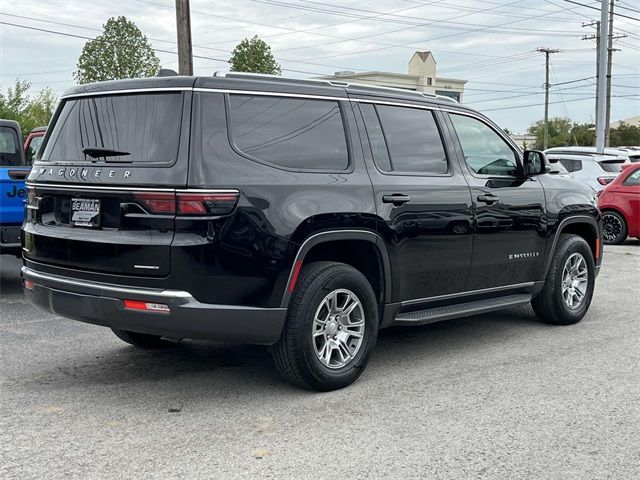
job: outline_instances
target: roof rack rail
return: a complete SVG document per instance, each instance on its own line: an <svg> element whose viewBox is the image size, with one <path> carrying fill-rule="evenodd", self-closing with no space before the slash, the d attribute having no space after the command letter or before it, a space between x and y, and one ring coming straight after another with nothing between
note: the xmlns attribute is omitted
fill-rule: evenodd
<svg viewBox="0 0 640 480"><path fill-rule="evenodd" d="M347 82L318 79L303 79L270 74L255 73L247 72L228 72L223 75L226 77L241 78L245 78L249 79L254 78L261 78L273 81L286 82L293 82L317 84L321 84L344 87L349 86Z"/></svg>
<svg viewBox="0 0 640 480"><path fill-rule="evenodd" d="M349 86L357 87L362 88L368 88L376 90L392 91L405 94L417 96L421 96L427 98L441 98L441 96L428 92L423 92L396 87L385 86L368 84L354 83L349 83Z"/></svg>
<svg viewBox="0 0 640 480"><path fill-rule="evenodd" d="M273 81L286 82L295 82L311 84L321 84L345 88L350 87L355 87L376 90L390 91L410 95L446 101L453 103L460 103L448 96L443 96L427 92L423 92L395 87L356 83L339 80L317 79L304 79L280 76L278 75L257 73L243 72L228 72L220 76L237 78L256 79L265 79ZM219 76L217 71L213 76Z"/></svg>

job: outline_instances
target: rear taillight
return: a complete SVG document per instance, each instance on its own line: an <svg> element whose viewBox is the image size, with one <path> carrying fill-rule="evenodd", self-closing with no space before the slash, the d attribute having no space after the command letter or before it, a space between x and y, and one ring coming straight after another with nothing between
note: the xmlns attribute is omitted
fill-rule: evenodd
<svg viewBox="0 0 640 480"><path fill-rule="evenodd" d="M598 183L602 185L606 185L610 183L613 179L606 177L598 177L597 179Z"/></svg>
<svg viewBox="0 0 640 480"><path fill-rule="evenodd" d="M174 193L135 193L135 199L147 209L150 213L159 214L175 214L176 208L176 198Z"/></svg>
<svg viewBox="0 0 640 480"><path fill-rule="evenodd" d="M134 196L135 200L139 203L149 212L155 214L176 214L182 216L198 216L223 215L231 213L237 204L239 196L238 192L231 191L213 192L209 192L187 191L189 192L165 193L136 193Z"/></svg>
<svg viewBox="0 0 640 480"><path fill-rule="evenodd" d="M25 288L29 290L33 290L33 289L35 285L33 281L29 280L24 280L24 282L23 283Z"/></svg>
<svg viewBox="0 0 640 480"><path fill-rule="evenodd" d="M132 300L123 300L123 303L126 309L135 310L139 310L152 312L159 313L170 313L170 309L168 305L164 304L155 303Z"/></svg>
<svg viewBox="0 0 640 480"><path fill-rule="evenodd" d="M179 215L224 215L232 212L235 207L238 200L238 192L210 193L181 192L177 194L177 207Z"/></svg>

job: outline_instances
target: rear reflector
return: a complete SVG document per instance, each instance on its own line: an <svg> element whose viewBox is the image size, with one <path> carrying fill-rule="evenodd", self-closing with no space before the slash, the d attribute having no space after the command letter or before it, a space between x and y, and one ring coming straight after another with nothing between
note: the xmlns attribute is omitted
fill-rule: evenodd
<svg viewBox="0 0 640 480"><path fill-rule="evenodd" d="M34 287L34 282L30 280L24 280L24 287L29 290L32 290Z"/></svg>
<svg viewBox="0 0 640 480"><path fill-rule="evenodd" d="M596 238L596 249L595 256L596 260L600 258L601 250L601 246L600 239L598 238Z"/></svg>
<svg viewBox="0 0 640 480"><path fill-rule="evenodd" d="M296 261L288 288L288 292L291 293L294 291L300 271L302 264L302 260L297 260L299 261Z"/></svg>
<svg viewBox="0 0 640 480"><path fill-rule="evenodd" d="M169 313L170 309L168 305L162 304L131 300L125 300L123 301L125 308L133 310L140 310L153 312L160 313Z"/></svg>

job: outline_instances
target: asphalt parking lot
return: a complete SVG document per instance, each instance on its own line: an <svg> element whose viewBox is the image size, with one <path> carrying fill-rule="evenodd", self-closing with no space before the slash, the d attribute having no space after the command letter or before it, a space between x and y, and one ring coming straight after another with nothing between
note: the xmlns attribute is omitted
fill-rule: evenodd
<svg viewBox="0 0 640 480"><path fill-rule="evenodd" d="M142 351L121 342L109 330L47 315L25 303L20 289L18 260L3 255L0 260L0 479L107 478L450 478L623 479L638 478L640 467L640 243L634 240L622 246L607 247L591 311L580 324L564 328L539 324L529 307L421 327L383 330L372 363L355 386L336 392L320 394L295 389L279 379L266 348L186 341L161 352Z"/></svg>

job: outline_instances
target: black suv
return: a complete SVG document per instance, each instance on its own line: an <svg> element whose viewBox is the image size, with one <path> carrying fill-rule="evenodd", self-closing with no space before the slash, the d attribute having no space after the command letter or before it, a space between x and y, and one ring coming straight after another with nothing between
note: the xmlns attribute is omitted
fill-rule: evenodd
<svg viewBox="0 0 640 480"><path fill-rule="evenodd" d="M586 314L601 260L601 220L590 188L549 174L544 153L533 151L521 152L504 132L484 116L449 99L416 92L340 83L235 74L222 77L173 77L107 82L75 87L63 95L28 181L28 217L24 223L22 271L26 295L33 303L55 314L111 328L123 341L145 348L162 347L168 339L193 338L271 345L276 365L286 379L310 389L331 390L349 385L361 374L371 355L380 328L395 325L418 325L531 303L541 320L556 324L576 323Z"/></svg>

